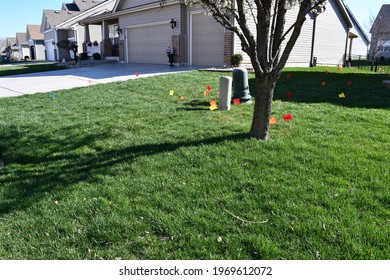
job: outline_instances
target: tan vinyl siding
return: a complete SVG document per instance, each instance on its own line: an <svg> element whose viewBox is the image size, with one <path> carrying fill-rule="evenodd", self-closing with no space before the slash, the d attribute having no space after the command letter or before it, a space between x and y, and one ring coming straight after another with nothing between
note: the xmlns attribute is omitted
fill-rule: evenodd
<svg viewBox="0 0 390 280"><path fill-rule="evenodd" d="M119 4L116 11L121 11L133 8L138 7L145 5L148 5L152 3L159 3L159 1L143 0L122 0Z"/></svg>
<svg viewBox="0 0 390 280"><path fill-rule="evenodd" d="M338 11L336 4L332 2L328 2L325 12L317 17L316 39L315 41L314 54L317 58L317 63L325 65L342 65L345 52L346 39L347 33L347 26L342 24L340 20L342 16Z"/></svg>
<svg viewBox="0 0 390 280"><path fill-rule="evenodd" d="M289 59L287 64L293 66L291 65L304 66L309 66L311 50L311 43L313 22L308 15L306 22L305 22L301 32L301 35L292 51ZM238 36L236 34L234 37L234 53L242 53L244 58L243 63L245 65L251 65L250 59L248 55L242 51L241 42ZM288 11L286 15L286 19L285 30L287 30L295 21L297 14L298 10L295 8ZM256 25L254 21L251 17L247 17L248 25L254 36L256 37ZM289 38L289 35L282 46L282 50L284 48L286 43Z"/></svg>
<svg viewBox="0 0 390 280"><path fill-rule="evenodd" d="M287 62L287 66L299 66L306 67L310 65L311 47L312 41L313 25L313 21L310 16L306 16L306 20L301 30L301 33L291 53ZM286 15L286 21L285 30L286 30L292 26L296 20L297 15L299 10L290 10ZM287 43L291 36L288 36L282 45L282 49L284 49Z"/></svg>
<svg viewBox="0 0 390 280"><path fill-rule="evenodd" d="M177 28L175 28L175 33L177 36L180 31L180 11L179 4L167 6L162 9L160 7L142 11L140 12L129 13L119 17L119 25L122 27L129 27L136 26L152 24L160 22L166 22L167 28L171 29L169 23L172 17L177 21Z"/></svg>

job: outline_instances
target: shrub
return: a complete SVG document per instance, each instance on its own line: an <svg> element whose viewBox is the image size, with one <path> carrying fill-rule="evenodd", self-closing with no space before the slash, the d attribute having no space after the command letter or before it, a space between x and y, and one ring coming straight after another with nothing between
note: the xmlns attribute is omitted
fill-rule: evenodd
<svg viewBox="0 0 390 280"><path fill-rule="evenodd" d="M100 53L94 53L93 56L94 59L97 60L101 60L101 56Z"/></svg>
<svg viewBox="0 0 390 280"><path fill-rule="evenodd" d="M239 66L242 62L243 61L243 57L241 53L237 53L239 54L233 54L231 57L231 66L234 67L239 67Z"/></svg>
<svg viewBox="0 0 390 280"><path fill-rule="evenodd" d="M88 60L88 54L84 52L82 53L80 53L79 56L81 60Z"/></svg>

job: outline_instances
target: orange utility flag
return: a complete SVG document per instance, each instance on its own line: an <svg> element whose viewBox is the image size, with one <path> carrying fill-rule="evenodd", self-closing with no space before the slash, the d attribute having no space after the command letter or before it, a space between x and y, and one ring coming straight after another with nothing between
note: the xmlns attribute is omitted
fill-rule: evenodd
<svg viewBox="0 0 390 280"><path fill-rule="evenodd" d="M290 114L286 114L288 115L283 116L283 120L287 121L291 121L292 119L292 115Z"/></svg>
<svg viewBox="0 0 390 280"><path fill-rule="evenodd" d="M174 94L174 90L170 90L170 96L173 96Z"/></svg>
<svg viewBox="0 0 390 280"><path fill-rule="evenodd" d="M288 92L287 96L290 100L293 96L291 92Z"/></svg>
<svg viewBox="0 0 390 280"><path fill-rule="evenodd" d="M214 104L215 105L210 106L209 109L213 111L218 109L218 106Z"/></svg>
<svg viewBox="0 0 390 280"><path fill-rule="evenodd" d="M211 90L211 86L209 84L207 87L207 91L210 91Z"/></svg>
<svg viewBox="0 0 390 280"><path fill-rule="evenodd" d="M339 98L345 98L346 97L344 93L340 93L342 94L339 94Z"/></svg>
<svg viewBox="0 0 390 280"><path fill-rule="evenodd" d="M89 84L92 85L92 81L90 80L89 79Z"/></svg>
<svg viewBox="0 0 390 280"><path fill-rule="evenodd" d="M322 84L322 86L326 86L326 82L323 81Z"/></svg>
<svg viewBox="0 0 390 280"><path fill-rule="evenodd" d="M239 105L240 103L240 98L235 98L237 99L233 99L233 103L236 105Z"/></svg>
<svg viewBox="0 0 390 280"><path fill-rule="evenodd" d="M211 101L210 104L210 106L217 105L217 101Z"/></svg>
<svg viewBox="0 0 390 280"><path fill-rule="evenodd" d="M330 73L328 72L330 71L326 70L326 74Z"/></svg>
<svg viewBox="0 0 390 280"><path fill-rule="evenodd" d="M184 96L181 96L180 99L182 101L184 101Z"/></svg>
<svg viewBox="0 0 390 280"><path fill-rule="evenodd" d="M275 116L272 116L270 119L270 123L269 121L270 125L273 125L277 123L277 120Z"/></svg>
<svg viewBox="0 0 390 280"><path fill-rule="evenodd" d="M342 71L342 68L340 67L338 67L338 71Z"/></svg>
<svg viewBox="0 0 390 280"><path fill-rule="evenodd" d="M204 91L204 93L203 93L206 98L208 95L208 91Z"/></svg>

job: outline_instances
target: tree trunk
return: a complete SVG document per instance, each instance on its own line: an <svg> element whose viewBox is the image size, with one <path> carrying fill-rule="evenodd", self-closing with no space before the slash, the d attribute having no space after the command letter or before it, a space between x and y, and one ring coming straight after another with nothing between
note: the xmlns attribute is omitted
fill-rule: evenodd
<svg viewBox="0 0 390 280"><path fill-rule="evenodd" d="M261 75L256 75L256 86L255 101L253 117L251 128L249 134L250 137L254 137L258 139L265 140L269 139L269 130L270 126L269 121L271 116L272 108L272 104L273 96L277 78L273 77L272 74L265 74Z"/></svg>

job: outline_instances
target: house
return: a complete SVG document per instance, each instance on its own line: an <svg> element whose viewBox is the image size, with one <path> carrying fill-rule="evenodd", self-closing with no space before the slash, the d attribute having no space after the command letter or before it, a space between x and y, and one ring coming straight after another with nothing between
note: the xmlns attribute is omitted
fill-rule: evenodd
<svg viewBox="0 0 390 280"><path fill-rule="evenodd" d="M18 48L19 58L20 60L25 58L26 57L30 57L29 46L29 44L27 40L27 34L25 33L20 32L16 33L16 44Z"/></svg>
<svg viewBox="0 0 390 280"><path fill-rule="evenodd" d="M45 54L44 39L43 35L40 31L40 25L35 25L31 24L27 26L26 39L29 45L29 55L30 59L35 60L44 60L46 59Z"/></svg>
<svg viewBox="0 0 390 280"><path fill-rule="evenodd" d="M372 39L372 42L370 48L370 57L376 58L380 58L382 57L386 59L390 59L390 3L382 6L374 22L370 31Z"/></svg>
<svg viewBox="0 0 390 280"><path fill-rule="evenodd" d="M18 49L16 43L16 38L14 37L7 37L6 40L6 44L5 53L8 58L9 61L15 61L19 60L19 54Z"/></svg>
<svg viewBox="0 0 390 280"><path fill-rule="evenodd" d="M100 52L99 42L101 41L101 35L100 26L88 26L80 25L79 22L83 19L91 16L108 9L112 9L114 0L101 1L91 0L75 0L71 3L63 3L61 10L44 10L43 13L41 27L41 31L44 35L45 47L48 60L52 60L54 61L64 59L68 60L73 58L73 52L58 48L57 43L64 40L76 42L79 47L79 52L84 52L90 55L96 52Z"/></svg>
<svg viewBox="0 0 390 280"><path fill-rule="evenodd" d="M101 25L103 32L102 36L103 40L102 52L104 57L116 54L119 61L127 63L146 63L167 64L168 60L165 52L168 46L173 46L175 53L175 64L180 65L220 66L230 65L230 58L232 54L241 52L241 43L237 36L220 25L211 17L205 14L203 8L185 5L183 1L165 0L158 1L144 0L117 0L112 12L98 15L82 21L83 24L90 24ZM345 65L350 53L366 55L368 43L367 38L350 11L341 0L329 0L325 12L317 16L308 15L300 37L288 61L289 66L308 66L313 64L315 57L317 64L330 65ZM286 18L286 26L292 25L297 12L297 7L288 11ZM256 26L253 21L248 23L251 29L255 30ZM249 64L251 60L244 54L244 63ZM113 53L114 46L118 47L117 53ZM247 17L249 22L251 17Z"/></svg>

